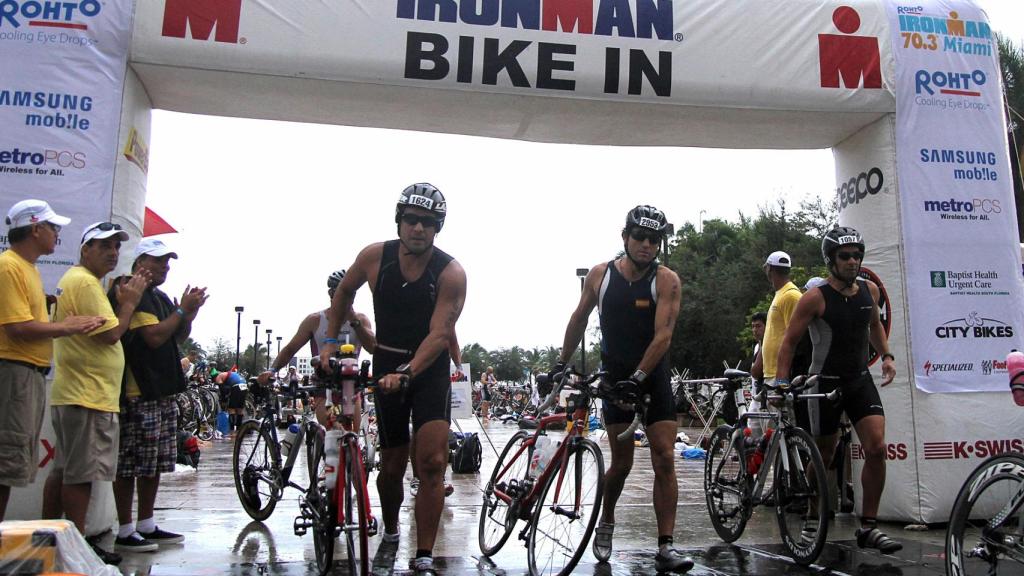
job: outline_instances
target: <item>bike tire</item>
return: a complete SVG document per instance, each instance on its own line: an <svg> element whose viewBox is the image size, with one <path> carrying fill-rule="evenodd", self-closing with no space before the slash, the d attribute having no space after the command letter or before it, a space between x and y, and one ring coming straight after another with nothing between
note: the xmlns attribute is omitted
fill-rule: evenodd
<svg viewBox="0 0 1024 576"><path fill-rule="evenodd" d="M343 499L343 505L345 524L342 531L345 537L349 574L362 576L366 576L369 572L367 510L367 500L365 478L363 471L361 451L357 443L353 441L346 448L345 485Z"/></svg>
<svg viewBox="0 0 1024 576"><path fill-rule="evenodd" d="M1024 454L1005 453L988 458L971 473L960 489L952 509L945 538L945 567L947 576L962 576L980 574L1024 573L1024 560L1019 551L1022 545L1021 528L1024 523L1024 508L1018 498L1015 509L1010 506L1011 501L1024 490ZM1008 556L1004 553L1011 541L1017 549L1016 554ZM1019 571L1006 571L1008 564L1018 567ZM1004 518L989 527L990 522L1000 516Z"/></svg>
<svg viewBox="0 0 1024 576"><path fill-rule="evenodd" d="M748 492L753 479L747 472L747 458L743 448L744 439L740 434L733 440L733 427L726 425L717 427L710 437L706 454L704 487L707 507L711 522L718 536L728 543L734 542L741 537L753 511Z"/></svg>
<svg viewBox="0 0 1024 576"><path fill-rule="evenodd" d="M782 456L780 451L774 465L774 488L777 519L784 547L797 564L805 566L812 564L819 556L827 540L829 500L829 493L827 471L813 438L805 430L791 426L782 431L790 467L788 473L781 467Z"/></svg>
<svg viewBox="0 0 1024 576"><path fill-rule="evenodd" d="M313 516L310 528L313 534L314 556L319 576L324 576L332 571L333 565L334 551L337 521L336 490L328 490L325 475L321 473L324 467L323 432L311 439L307 446L307 464L310 476L309 481L310 485L306 497Z"/></svg>
<svg viewBox="0 0 1024 576"><path fill-rule="evenodd" d="M279 477L273 461L280 459L276 452L278 448L269 434L261 425L259 421L252 420L244 423L237 430L233 448L232 464L236 493L245 512L254 520L262 521L267 519L273 512L280 497L277 487L272 486L265 478L269 477Z"/></svg>
<svg viewBox="0 0 1024 576"><path fill-rule="evenodd" d="M601 508L604 484L604 465L602 452L596 443L588 439L580 439L576 445L570 447L561 470L555 469L549 476L536 503L528 539L528 564L531 576L565 576L571 574L590 542ZM574 510L577 502L579 507L575 511L574 516L565 512Z"/></svg>
<svg viewBox="0 0 1024 576"><path fill-rule="evenodd" d="M478 544L483 555L489 557L499 551L509 538L519 518L519 498L514 498L510 504L495 496L494 491L497 486L505 493L516 493L520 497L525 495L530 485L526 481L532 449L531 434L519 429L510 439L499 456L483 492L478 529ZM523 453L513 461L512 459L523 444L528 444ZM511 466L499 479L499 475L511 462Z"/></svg>

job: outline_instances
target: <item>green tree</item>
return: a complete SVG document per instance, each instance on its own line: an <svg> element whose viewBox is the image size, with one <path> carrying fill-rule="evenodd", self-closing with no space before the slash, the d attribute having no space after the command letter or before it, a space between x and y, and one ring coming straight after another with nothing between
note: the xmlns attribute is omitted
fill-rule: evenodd
<svg viewBox="0 0 1024 576"><path fill-rule="evenodd" d="M265 370L268 362L266 347L262 344L258 344L255 349L255 356L253 345L250 345L242 352L239 364L239 371L249 376L253 376L257 375Z"/></svg>
<svg viewBox="0 0 1024 576"><path fill-rule="evenodd" d="M1015 44L1004 36L996 34L1000 60L1000 64L1008 111L1008 119L1009 153L1011 161L1012 176L1020 239L1024 242L1024 181L1022 181L1021 164L1024 159L1024 48Z"/></svg>
<svg viewBox="0 0 1024 576"><path fill-rule="evenodd" d="M207 352L207 357L208 361L215 363L218 370L223 371L230 369L235 362L235 350L224 338L215 338L210 348Z"/></svg>

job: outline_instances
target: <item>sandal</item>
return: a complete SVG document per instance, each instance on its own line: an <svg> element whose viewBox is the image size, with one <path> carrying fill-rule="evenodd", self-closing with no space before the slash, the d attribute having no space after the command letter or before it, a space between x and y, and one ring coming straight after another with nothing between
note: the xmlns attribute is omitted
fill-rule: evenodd
<svg viewBox="0 0 1024 576"><path fill-rule="evenodd" d="M595 557L599 562L607 562L610 558L612 550L612 540L614 528L614 523L608 523L600 521L595 530L592 550Z"/></svg>
<svg viewBox="0 0 1024 576"><path fill-rule="evenodd" d="M856 537L859 548L873 548L877 549L884 554L890 554L900 550L903 548L902 544L890 538L876 527L870 528L861 528L856 531Z"/></svg>

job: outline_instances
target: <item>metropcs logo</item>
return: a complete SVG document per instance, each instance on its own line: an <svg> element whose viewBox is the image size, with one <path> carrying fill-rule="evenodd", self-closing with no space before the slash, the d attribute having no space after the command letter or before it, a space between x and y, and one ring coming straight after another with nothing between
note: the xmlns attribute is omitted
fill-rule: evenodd
<svg viewBox="0 0 1024 576"><path fill-rule="evenodd" d="M1005 322L992 318L980 317L977 311L970 313L967 317L951 320L943 323L935 328L935 336L941 339L1001 338L1012 338L1014 334L1013 327Z"/></svg>
<svg viewBox="0 0 1024 576"><path fill-rule="evenodd" d="M30 174L62 176L64 168L83 169L86 165L86 156L83 152L63 151L45 149L27 150L16 147L8 150L0 150L0 173Z"/></svg>
<svg viewBox="0 0 1024 576"><path fill-rule="evenodd" d="M7 25L17 29L25 22L31 27L63 28L81 30L88 30L88 25L83 22L83 18L91 18L96 16L102 11L102 6L99 0L82 0L78 1L60 0L0 0L0 29Z"/></svg>
<svg viewBox="0 0 1024 576"><path fill-rule="evenodd" d="M953 198L947 200L924 200L924 212L936 212L940 214L940 218L946 220L989 220L991 214L1000 214L1002 211L999 199L981 198L961 201Z"/></svg>
<svg viewBox="0 0 1024 576"><path fill-rule="evenodd" d="M186 38L186 32L190 30L193 40L208 40L215 27L214 40L222 43L246 44L245 38L239 39L239 25L241 9L241 0L166 0L162 28L162 36L167 37Z"/></svg>
<svg viewBox="0 0 1024 576"><path fill-rule="evenodd" d="M840 213L846 208L858 203L870 195L875 195L883 189L885 178L880 168L874 167L866 172L862 172L837 187L836 192Z"/></svg>

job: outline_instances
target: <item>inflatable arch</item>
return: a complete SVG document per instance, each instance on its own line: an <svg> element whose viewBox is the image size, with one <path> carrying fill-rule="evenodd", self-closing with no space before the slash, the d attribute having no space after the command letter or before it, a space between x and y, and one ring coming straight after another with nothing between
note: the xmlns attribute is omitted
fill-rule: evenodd
<svg viewBox="0 0 1024 576"><path fill-rule="evenodd" d="M945 521L960 482L981 459L994 452L1024 449L1024 414L1006 396L1006 352L1023 344L1024 296L996 45L986 15L969 0L794 0L783 2L704 0L401 0L306 2L234 0L0 0L0 78L0 191L5 207L26 195L46 197L81 223L112 217L140 233L143 218L151 108L220 115L457 133L543 142L743 148L833 148L841 223L854 226L871 239L867 262L884 286L899 379L881 391L888 416L888 479L880 517L921 523ZM75 246L66 245L40 264L50 287L75 258ZM855 474L861 461L855 445Z"/></svg>

